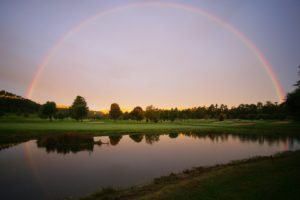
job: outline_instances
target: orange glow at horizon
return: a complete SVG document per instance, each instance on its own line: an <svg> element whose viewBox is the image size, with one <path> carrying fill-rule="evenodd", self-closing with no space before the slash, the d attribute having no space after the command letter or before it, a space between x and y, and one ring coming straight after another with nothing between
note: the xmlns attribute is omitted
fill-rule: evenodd
<svg viewBox="0 0 300 200"><path fill-rule="evenodd" d="M189 108L213 104L225 104L229 106L237 105L241 103L256 103L260 101L281 101L283 91L269 63L264 57L259 49L245 36L238 30L223 20L203 10L182 4L157 2L144 4L134 4L103 11L82 22L63 36L48 54L39 67L28 90L29 98L35 88L34 99L44 101L55 93L55 102L60 95L64 100L59 99L59 104L70 105L72 98L78 94L86 98L90 108L98 110L108 108L111 102L118 102L120 106L132 108L138 105L145 107L152 104L160 108ZM127 17L132 20L125 21L123 26L113 26ZM51 82L53 76L62 87L58 87ZM143 16L139 19L134 16L143 12ZM65 75L68 75L68 84L65 84ZM226 47L220 49L220 42ZM187 21L179 22L182 17ZM172 22L177 16L178 22ZM153 12L158 14L153 18ZM161 21L155 21L161 16ZM94 92L100 90L100 95ZM115 32L108 32L111 28ZM256 77L254 82L251 77ZM220 35L226 39L220 39ZM128 30L127 26L133 28Z"/></svg>

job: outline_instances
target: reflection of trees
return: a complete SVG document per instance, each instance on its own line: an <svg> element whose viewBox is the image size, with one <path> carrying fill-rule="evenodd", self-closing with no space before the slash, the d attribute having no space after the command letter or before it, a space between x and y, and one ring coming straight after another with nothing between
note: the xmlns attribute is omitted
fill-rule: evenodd
<svg viewBox="0 0 300 200"><path fill-rule="evenodd" d="M110 142L110 144L114 146L118 144L120 141L122 137L122 135L115 135L113 136L109 136Z"/></svg>
<svg viewBox="0 0 300 200"><path fill-rule="evenodd" d="M207 138L214 142L220 142L218 141L224 142L228 141L230 135L232 139L236 139L240 141L241 142L257 142L262 145L262 144L267 143L268 145L279 144L280 142L287 143L288 139L292 140L294 139L299 140L299 137L295 137L291 138L284 136L273 136L275 135L269 136L258 135L252 134L254 135L248 134L240 134L212 133L193 133L189 132L191 133L182 133L186 136L191 137L197 139L201 139L201 138L205 139Z"/></svg>
<svg viewBox="0 0 300 200"><path fill-rule="evenodd" d="M158 134L146 134L145 137L146 143L151 144L155 143L153 142L158 142L159 140L160 135Z"/></svg>
<svg viewBox="0 0 300 200"><path fill-rule="evenodd" d="M12 147L19 144L20 143L9 143L7 144L0 144L0 151L4 149Z"/></svg>
<svg viewBox="0 0 300 200"><path fill-rule="evenodd" d="M66 154L71 152L75 153L86 150L87 151L93 151L94 142L93 138L94 137L90 135L70 134L64 134L62 135L49 135L38 139L37 142L37 146L40 148L46 148L47 153L52 152L54 152Z"/></svg>
<svg viewBox="0 0 300 200"><path fill-rule="evenodd" d="M170 132L169 137L173 139L178 137L179 134L177 133L171 133Z"/></svg>
<svg viewBox="0 0 300 200"><path fill-rule="evenodd" d="M141 142L143 139L143 135L141 134L133 134L128 136L137 143Z"/></svg>
<svg viewBox="0 0 300 200"><path fill-rule="evenodd" d="M4 149L12 147L21 143L26 142L30 140L35 139L35 138L36 137L25 134L21 134L17 136L16 136L13 134L2 134L0 138L0 151Z"/></svg>
<svg viewBox="0 0 300 200"><path fill-rule="evenodd" d="M37 139L37 146L40 148L46 148L47 153L54 152L66 154L71 152L76 153L80 151L93 151L94 144L102 145L103 144L109 144L104 142L99 139L99 141L94 142L94 139L92 135L82 134L68 134L58 135L54 135L50 135ZM179 133L189 137L196 139L207 139L213 142L227 142L229 139L238 141L242 143L254 143L270 145L280 144L281 143L286 144L287 147L292 148L294 141L300 141L300 137L291 137L274 135L270 136L238 134L205 133L189 132L187 133ZM145 140L147 144L152 144L160 140L160 134L145 134ZM122 139L122 135L117 135L113 136L109 136L110 144L113 145L117 145L120 141ZM138 143L143 140L144 135L140 134L133 134L128 136L133 140ZM9 141L0 142L0 150L4 148L8 148L14 145L14 143L9 143ZM177 138L179 141L178 133L172 133L168 134L169 138Z"/></svg>

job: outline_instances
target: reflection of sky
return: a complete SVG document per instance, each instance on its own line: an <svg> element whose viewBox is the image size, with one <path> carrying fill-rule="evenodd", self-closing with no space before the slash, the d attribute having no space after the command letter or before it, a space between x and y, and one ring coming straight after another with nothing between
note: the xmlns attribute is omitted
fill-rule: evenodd
<svg viewBox="0 0 300 200"><path fill-rule="evenodd" d="M140 8L127 10L108 16L99 18L68 39L51 60L39 82L33 97L37 101L55 100L59 104L70 104L76 95L80 94L87 98L90 107L98 109L107 108L114 100L126 107L154 104L160 107L184 107L215 103L235 104L269 100L276 101L276 96L269 79L252 53L231 34L201 16L169 8ZM84 19L95 14L99 10L126 4L133 1L89 1L88 5L82 1L48 2L30 1L22 2L0 1L0 84L5 89L23 95L30 81L38 63L40 63L43 57L62 35ZM201 7L229 22L250 38L266 56L273 66L285 89L291 91L292 85L297 79L297 73L300 29L299 22L298 1L242 1L233 0L222 3L213 1L178 1Z"/></svg>
<svg viewBox="0 0 300 200"><path fill-rule="evenodd" d="M294 150L300 148L300 144L298 140L293 140L293 145L285 145L292 143L292 139L274 140L271 141L266 139L259 141L253 138L240 140L238 136L217 137L213 136L209 137L195 138L180 134L177 138L172 139L167 135L160 135L159 141L147 144L144 137L142 141L137 143L128 136L123 136L117 145L94 145L94 152L84 151L66 154L47 153L45 148L37 148L36 141L31 141L0 151L0 175L3 181L0 182L3 198L13 195L18 195L23 198L32 195L43 196L46 191L48 197L52 197L76 195L81 195L93 192L101 187L114 186L125 187L138 184L146 183L154 178L174 172L179 172L185 169L189 169L193 167L213 165L217 163L224 163L234 160L246 158L259 155L270 155L283 150ZM23 149L25 144L31 159L30 163L31 169L28 166L28 159L26 162ZM110 142L109 137L96 137L94 141ZM11 188L14 188L14 193L10 192ZM45 192L41 191L41 187Z"/></svg>

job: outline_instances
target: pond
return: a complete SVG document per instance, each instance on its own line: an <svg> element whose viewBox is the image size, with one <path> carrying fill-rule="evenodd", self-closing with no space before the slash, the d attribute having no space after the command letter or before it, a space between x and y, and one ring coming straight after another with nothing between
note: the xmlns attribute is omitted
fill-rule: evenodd
<svg viewBox="0 0 300 200"><path fill-rule="evenodd" d="M0 177L1 199L62 199L66 197L77 197L86 195L104 187L122 188L151 182L153 178L178 172L200 166L208 166L261 155L270 155L282 151L300 149L300 140L295 138L272 138L226 135L181 133L177 134L163 134L131 135L94 137L87 135L66 134L61 136L53 135L29 141L5 148L0 151Z"/></svg>

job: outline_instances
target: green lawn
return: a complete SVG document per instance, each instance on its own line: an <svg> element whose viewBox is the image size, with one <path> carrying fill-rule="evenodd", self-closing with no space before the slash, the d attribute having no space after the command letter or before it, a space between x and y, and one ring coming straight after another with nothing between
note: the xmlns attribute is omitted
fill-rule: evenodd
<svg viewBox="0 0 300 200"><path fill-rule="evenodd" d="M112 133L112 132L117 133L117 132L126 133L150 131L152 132L159 131L165 132L174 131L207 131L224 132L229 131L236 132L243 131L254 132L259 129L261 135L262 134L273 133L271 134L282 133L293 134L298 133L300 129L300 125L299 123L275 121L243 120L226 120L222 122L214 120L186 120L176 121L172 123L170 122L149 123L145 122L139 122L128 120L125 121L121 120L114 122L109 120L89 121L77 122L72 120L56 121L49 122L49 121L36 118L23 119L17 118L0 118L0 133L21 132L59 132L74 131L99 133L99 134L107 132Z"/></svg>
<svg viewBox="0 0 300 200"><path fill-rule="evenodd" d="M300 188L300 151L295 152L290 152L275 156L256 158L244 161L240 161L228 164L205 168L200 168L188 171L178 174L173 174L168 176L155 179L153 183L145 186L135 187L120 191L107 188L102 191L85 198L85 200L108 199L141 199L145 200L152 199L168 200L172 199L181 200L210 200L219 199L242 200L289 199L298 199Z"/></svg>
<svg viewBox="0 0 300 200"><path fill-rule="evenodd" d="M116 122L109 120L97 120L99 121L86 120L82 122L77 122L72 120L54 121L51 122L34 117L28 117L28 118L13 116L0 117L0 143L24 141L28 139L32 139L46 134L75 133L87 133L95 135L111 135L137 133L145 134L150 133L160 134L163 133L177 133L182 132L186 133L190 132L197 133L234 134L252 136L266 136L270 137L289 136L294 136L298 137L300 132L300 123L285 121L244 120L226 120L221 122L214 120L178 120L172 123L170 122L148 123L144 121L143 122L139 122L128 120L124 121L120 119Z"/></svg>

